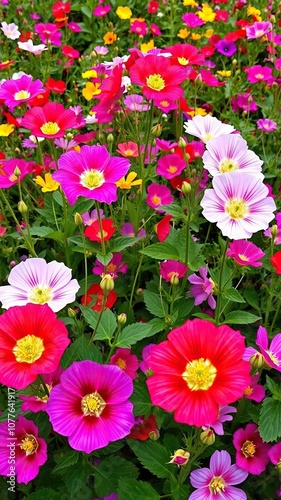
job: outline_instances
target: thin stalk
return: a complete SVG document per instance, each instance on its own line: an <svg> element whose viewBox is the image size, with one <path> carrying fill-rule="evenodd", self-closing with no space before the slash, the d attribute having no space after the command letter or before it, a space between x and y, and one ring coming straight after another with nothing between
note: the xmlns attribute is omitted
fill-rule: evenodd
<svg viewBox="0 0 281 500"><path fill-rule="evenodd" d="M221 314L221 308L222 288L222 284L224 269L225 261L226 257L226 253L228 246L228 239L227 239L221 260L220 270L218 286L217 301L215 312L215 323L218 327L219 323L219 319Z"/></svg>

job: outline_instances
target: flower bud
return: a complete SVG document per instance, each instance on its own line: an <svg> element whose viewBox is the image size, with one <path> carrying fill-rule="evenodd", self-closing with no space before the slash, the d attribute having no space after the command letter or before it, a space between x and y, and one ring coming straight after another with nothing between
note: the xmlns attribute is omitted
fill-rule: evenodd
<svg viewBox="0 0 281 500"><path fill-rule="evenodd" d="M161 135L162 131L162 125L160 124L155 125L151 130L151 133L153 137L159 137Z"/></svg>
<svg viewBox="0 0 281 500"><path fill-rule="evenodd" d="M265 366L265 362L264 358L262 354L257 352L253 355L252 356L249 361L251 365L254 369L256 371L258 371Z"/></svg>
<svg viewBox="0 0 281 500"><path fill-rule="evenodd" d="M159 439L160 435L159 430L157 429L154 430L149 433L149 439L153 441L155 441Z"/></svg>
<svg viewBox="0 0 281 500"><path fill-rule="evenodd" d="M187 144L183 137L180 137L178 141L178 147L182 149L186 149L185 148Z"/></svg>
<svg viewBox="0 0 281 500"><path fill-rule="evenodd" d="M84 222L82 217L77 211L74 215L74 221L77 226L81 226L84 225Z"/></svg>
<svg viewBox="0 0 281 500"><path fill-rule="evenodd" d="M182 449L177 449L171 457L172 460L168 463L174 463L179 467L180 467L187 464L189 460L190 456L190 453Z"/></svg>
<svg viewBox="0 0 281 500"><path fill-rule="evenodd" d="M18 202L18 209L21 214L26 214L28 212L28 208L24 201L22 201L22 200Z"/></svg>
<svg viewBox="0 0 281 500"><path fill-rule="evenodd" d="M186 181L184 181L181 187L181 192L186 196L188 196L190 193L192 188L191 187L190 183L189 183Z"/></svg>
<svg viewBox="0 0 281 500"><path fill-rule="evenodd" d="M278 471L280 477L281 475L281 461L277 463L279 464L276 465L276 467Z"/></svg>
<svg viewBox="0 0 281 500"><path fill-rule="evenodd" d="M173 285L178 285L179 281L178 275L177 274L179 273L173 273L171 277L170 278L170 283Z"/></svg>
<svg viewBox="0 0 281 500"><path fill-rule="evenodd" d="M137 297L138 296L142 296L143 294L143 289L142 288L138 288L136 292Z"/></svg>
<svg viewBox="0 0 281 500"><path fill-rule="evenodd" d="M114 140L113 134L109 133L111 134L108 134L107 138L107 142L108 144L112 144Z"/></svg>
<svg viewBox="0 0 281 500"><path fill-rule="evenodd" d="M209 428L208 428L200 434L200 439L202 443L208 446L214 444L215 440L215 434L213 430Z"/></svg>
<svg viewBox="0 0 281 500"><path fill-rule="evenodd" d="M279 230L277 225L275 224L271 227L270 231L272 236L274 237L278 234Z"/></svg>
<svg viewBox="0 0 281 500"><path fill-rule="evenodd" d="M124 313L120 313L122 314L119 314L117 318L118 322L118 324L123 325L127 322L127 315Z"/></svg>
<svg viewBox="0 0 281 500"><path fill-rule="evenodd" d="M67 310L68 317L73 319L74 318L76 317L76 313L75 310L69 307Z"/></svg>
<svg viewBox="0 0 281 500"><path fill-rule="evenodd" d="M111 275L112 274L104 274L100 283L100 284L101 289L105 292L108 292L114 289L114 281Z"/></svg>
<svg viewBox="0 0 281 500"><path fill-rule="evenodd" d="M14 170L13 175L17 177L20 177L21 173L21 172L18 166L16 166Z"/></svg>

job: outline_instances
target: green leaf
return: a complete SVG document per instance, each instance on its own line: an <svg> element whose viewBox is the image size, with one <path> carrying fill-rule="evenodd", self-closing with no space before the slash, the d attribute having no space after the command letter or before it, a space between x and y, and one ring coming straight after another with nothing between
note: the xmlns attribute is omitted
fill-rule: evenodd
<svg viewBox="0 0 281 500"><path fill-rule="evenodd" d="M103 264L105 266L107 266L111 260L113 256L113 254L111 252L107 254L104 256L101 254L97 252L96 256L97 260Z"/></svg>
<svg viewBox="0 0 281 500"><path fill-rule="evenodd" d="M50 228L46 226L34 226L30 228L30 234L33 236L42 237L46 237L50 234L53 233L53 228Z"/></svg>
<svg viewBox="0 0 281 500"><path fill-rule="evenodd" d="M130 399L134 406L134 415L137 416L144 416L146 419L151 413L151 408L152 406L149 394L146 386L144 383L136 382L134 387L134 391Z"/></svg>
<svg viewBox="0 0 281 500"><path fill-rule="evenodd" d="M68 493L68 498L79 498L78 493L81 494L89 480L89 477L93 472L91 465L84 462L83 463L79 463L69 467L65 469L60 470L67 473L64 476L66 493Z"/></svg>
<svg viewBox="0 0 281 500"><path fill-rule="evenodd" d="M149 323L145 323L139 322L140 323L135 323L127 326L123 329L119 335L118 340L116 344L117 347L129 347L133 345L140 340L154 335L154 332L151 325Z"/></svg>
<svg viewBox="0 0 281 500"><path fill-rule="evenodd" d="M243 290L243 294L246 301L253 309L257 310L260 315L259 299L259 296L254 289L246 288Z"/></svg>
<svg viewBox="0 0 281 500"><path fill-rule="evenodd" d="M62 367L65 369L69 366L75 361L90 360L100 363L102 362L101 354L97 347L93 344L89 344L89 337L81 336L70 345L67 349L63 355L61 362Z"/></svg>
<svg viewBox="0 0 281 500"><path fill-rule="evenodd" d="M110 494L117 491L118 483L119 480L128 478L137 479L138 475L138 469L130 462L121 457L113 456L109 456L101 461L101 462L96 468L94 478L94 486L97 496L101 498Z"/></svg>
<svg viewBox="0 0 281 500"><path fill-rule="evenodd" d="M88 8L90 7L85 6L81 6L81 9L80 9L83 14L90 19L92 18L92 13L90 9Z"/></svg>
<svg viewBox="0 0 281 500"><path fill-rule="evenodd" d="M173 477L173 465L168 463L170 460L170 455L168 450L157 441L147 441L143 442L134 440L127 440L130 447L132 449L143 466L159 478L169 478Z"/></svg>
<svg viewBox="0 0 281 500"><path fill-rule="evenodd" d="M120 236L122 237L118 237L114 240L113 240L111 248L110 246L110 251L113 252L120 252L126 248L129 247L133 246L136 242L139 242L139 238L137 237L124 237Z"/></svg>
<svg viewBox="0 0 281 500"><path fill-rule="evenodd" d="M273 399L280 401L281 401L281 386L276 383L267 375L266 376L266 383L268 388L272 394L273 395Z"/></svg>
<svg viewBox="0 0 281 500"><path fill-rule="evenodd" d="M152 320L148 322L148 326L149 324L152 328L151 336L164 330L166 327L167 326L165 322L161 319L157 318L153 318Z"/></svg>
<svg viewBox="0 0 281 500"><path fill-rule="evenodd" d="M265 398L262 403L259 421L259 432L263 441L267 442L271 442L277 440L281 435L281 401L274 400L273 398Z"/></svg>
<svg viewBox="0 0 281 500"><path fill-rule="evenodd" d="M161 206L161 210L163 209L168 214L172 215L173 217L178 219L183 217L183 210L181 207L174 203L171 203L173 204Z"/></svg>
<svg viewBox="0 0 281 500"><path fill-rule="evenodd" d="M117 494L118 492L118 500L159 500L161 498L157 492L148 482L138 481L133 479L125 478L126 479L119 480Z"/></svg>
<svg viewBox="0 0 281 500"><path fill-rule="evenodd" d="M222 296L226 299L230 300L234 302L243 303L245 303L245 301L239 292L234 288L229 288L229 289L223 292Z"/></svg>
<svg viewBox="0 0 281 500"><path fill-rule="evenodd" d="M63 196L61 192L60 191L56 191L52 193L53 198L57 204L59 204L62 208L63 206Z"/></svg>
<svg viewBox="0 0 281 500"><path fill-rule="evenodd" d="M213 318L209 315L205 313L194 313L193 316L201 319L207 320L213 323L215 323L215 319Z"/></svg>
<svg viewBox="0 0 281 500"><path fill-rule="evenodd" d="M94 336L94 340L105 340L110 341L117 327L117 322L113 313L110 309L105 309L102 315L97 331ZM91 309L83 306L79 306L84 317L93 330L95 330L99 315L98 311L94 311Z"/></svg>
<svg viewBox="0 0 281 500"><path fill-rule="evenodd" d="M182 484L178 484L178 482L177 481L173 481L171 484L171 488L172 496L173 500L185 500L189 498L190 488L189 486Z"/></svg>
<svg viewBox="0 0 281 500"><path fill-rule="evenodd" d="M54 473L66 467L76 464L79 458L79 454L77 451L73 450L66 452L63 456L57 463L52 472Z"/></svg>
<svg viewBox="0 0 281 500"><path fill-rule="evenodd" d="M157 260L174 260L178 261L180 260L179 255L177 248L168 243L163 242L165 243L157 243L143 249L139 252L145 255L153 258Z"/></svg>
<svg viewBox="0 0 281 500"><path fill-rule="evenodd" d="M230 311L232 312L228 313L225 319L224 323L229 324L247 324L254 323L261 319L262 318L251 313L245 312L247 311Z"/></svg>
<svg viewBox="0 0 281 500"><path fill-rule="evenodd" d="M23 498L26 498L28 500L42 500L42 498L44 498L50 500L61 500L61 494L57 492L50 488L43 488L39 491L28 494L29 495Z"/></svg>
<svg viewBox="0 0 281 500"><path fill-rule="evenodd" d="M144 289L143 294L144 300L146 307L150 313L159 318L163 318L168 315L168 304L164 301L163 297L161 301L160 296L155 293L152 292Z"/></svg>

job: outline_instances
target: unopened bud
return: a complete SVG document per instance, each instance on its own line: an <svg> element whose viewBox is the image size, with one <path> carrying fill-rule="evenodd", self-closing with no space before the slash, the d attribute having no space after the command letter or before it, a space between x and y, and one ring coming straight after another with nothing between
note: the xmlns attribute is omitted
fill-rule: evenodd
<svg viewBox="0 0 281 500"><path fill-rule="evenodd" d="M82 216L77 211L74 215L74 221L77 226L81 226L85 224L84 223Z"/></svg>
<svg viewBox="0 0 281 500"><path fill-rule="evenodd" d="M177 449L171 457L172 460L168 463L174 463L179 467L180 467L187 464L189 460L190 456L190 453L182 449Z"/></svg>
<svg viewBox="0 0 281 500"><path fill-rule="evenodd" d="M171 277L170 278L170 283L173 285L178 285L179 281L178 273L173 273Z"/></svg>
<svg viewBox="0 0 281 500"><path fill-rule="evenodd" d="M20 177L21 173L21 171L17 165L14 170L13 175L16 177Z"/></svg>
<svg viewBox="0 0 281 500"><path fill-rule="evenodd" d="M277 225L275 223L271 228L271 230L270 231L272 236L274 237L278 234L279 230Z"/></svg>
<svg viewBox="0 0 281 500"><path fill-rule="evenodd" d="M24 201L22 201L22 200L18 202L18 209L21 214L26 214L28 212L28 208Z"/></svg>
<svg viewBox="0 0 281 500"><path fill-rule="evenodd" d="M111 275L112 274L104 274L100 283L100 286L103 291L108 292L114 289L114 281Z"/></svg>
<svg viewBox="0 0 281 500"><path fill-rule="evenodd" d="M232 62L233 67L236 68L237 64L237 60L235 59L233 59Z"/></svg>
<svg viewBox="0 0 281 500"><path fill-rule="evenodd" d="M107 138L107 142L108 144L112 144L114 140L113 134L109 133L111 134L108 134Z"/></svg>
<svg viewBox="0 0 281 500"><path fill-rule="evenodd" d="M153 137L159 137L161 135L162 131L162 125L160 124L158 124L153 127L152 126L151 133Z"/></svg>
<svg viewBox="0 0 281 500"><path fill-rule="evenodd" d="M178 141L178 147L182 149L186 149L185 148L187 144L184 138L182 137L180 137Z"/></svg>
<svg viewBox="0 0 281 500"><path fill-rule="evenodd" d="M200 434L200 439L202 443L208 446L214 444L215 440L215 434L213 430L209 428L208 428Z"/></svg>
<svg viewBox="0 0 281 500"><path fill-rule="evenodd" d="M181 187L181 192L186 196L188 196L190 193L192 188L191 187L190 183L189 183L186 181L184 181Z"/></svg>
<svg viewBox="0 0 281 500"><path fill-rule="evenodd" d="M264 367L265 363L265 362L264 358L262 354L257 352L258 353L253 354L249 361L254 370L257 371Z"/></svg>
<svg viewBox="0 0 281 500"><path fill-rule="evenodd" d="M276 23L276 19L275 15L271 15L270 20L271 23L274 24Z"/></svg>
<svg viewBox="0 0 281 500"><path fill-rule="evenodd" d="M279 464L276 465L276 467L278 471L280 477L281 475L281 461L277 463Z"/></svg>
<svg viewBox="0 0 281 500"><path fill-rule="evenodd" d="M159 439L160 435L159 430L157 429L154 430L149 433L149 439L153 441L155 441Z"/></svg>
<svg viewBox="0 0 281 500"><path fill-rule="evenodd" d="M120 313L122 314L118 315L117 319L119 324L122 325L124 325L127 321L127 315L124 313Z"/></svg>
<svg viewBox="0 0 281 500"><path fill-rule="evenodd" d="M73 311L73 309L69 307L67 311L68 317L73 319L74 318L76 317L76 313L74 309Z"/></svg>
<svg viewBox="0 0 281 500"><path fill-rule="evenodd" d="M136 292L137 297L138 296L142 296L143 293L143 289L142 288L138 288Z"/></svg>
<svg viewBox="0 0 281 500"><path fill-rule="evenodd" d="M70 132L69 131L66 135L66 138L69 140L73 139L74 135Z"/></svg>

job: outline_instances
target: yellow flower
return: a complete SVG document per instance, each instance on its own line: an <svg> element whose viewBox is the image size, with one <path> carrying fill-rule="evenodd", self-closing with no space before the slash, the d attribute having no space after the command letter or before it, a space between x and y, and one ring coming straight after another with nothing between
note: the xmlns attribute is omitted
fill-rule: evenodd
<svg viewBox="0 0 281 500"><path fill-rule="evenodd" d="M123 20L130 19L132 15L132 12L130 8L125 6L126 7L120 6L117 7L116 13L119 18Z"/></svg>
<svg viewBox="0 0 281 500"><path fill-rule="evenodd" d="M134 180L137 176L137 173L132 171L128 174L126 180L125 177L123 177L118 181L115 184L121 189L129 190L132 186L141 185L142 183L142 179Z"/></svg>
<svg viewBox="0 0 281 500"><path fill-rule="evenodd" d="M205 22L213 22L216 16L216 15L212 9L208 4L204 4L203 2L202 7L202 11L199 11L198 13L198 17Z"/></svg>
<svg viewBox="0 0 281 500"><path fill-rule="evenodd" d="M196 108L191 111L187 111L186 114L187 114L193 118L194 116L198 116L198 115L202 116L206 116L207 114L206 110L203 108Z"/></svg>
<svg viewBox="0 0 281 500"><path fill-rule="evenodd" d="M95 96L100 94L101 92L100 88L100 83L96 83L88 82L87 81L86 86L82 91L82 94L84 98L88 101L89 101Z"/></svg>
<svg viewBox="0 0 281 500"><path fill-rule="evenodd" d="M201 35L197 33L192 33L191 38L192 40L196 41L201 39Z"/></svg>
<svg viewBox="0 0 281 500"><path fill-rule="evenodd" d="M180 29L177 35L180 38L184 39L188 37L190 33L190 31L188 31L185 27L184 29Z"/></svg>
<svg viewBox="0 0 281 500"><path fill-rule="evenodd" d="M140 48L141 52L146 52L154 48L154 41L153 39L151 40L147 43L145 43L141 44Z"/></svg>
<svg viewBox="0 0 281 500"><path fill-rule="evenodd" d="M147 21L143 18L139 17L140 18L131 18L130 21L131 25L134 21L144 22Z"/></svg>
<svg viewBox="0 0 281 500"><path fill-rule="evenodd" d="M44 176L44 180L42 177L38 176L36 176L35 181L36 184L42 187L42 192L51 192L55 191L59 188L60 184L60 183L54 180L53 179L51 174L50 173L46 173Z"/></svg>
<svg viewBox="0 0 281 500"><path fill-rule="evenodd" d="M10 135L14 130L14 125L8 124L1 124L0 127L0 137L6 137Z"/></svg>
<svg viewBox="0 0 281 500"><path fill-rule="evenodd" d="M107 32L103 37L104 42L106 45L110 45L114 43L117 39L117 35L113 32Z"/></svg>
<svg viewBox="0 0 281 500"><path fill-rule="evenodd" d="M262 12L258 9L252 6L248 6L247 11L247 16L252 16L250 15L259 16L261 13Z"/></svg>
<svg viewBox="0 0 281 500"><path fill-rule="evenodd" d="M183 0L183 5L186 6L194 7L198 6L198 3L194 0Z"/></svg>
<svg viewBox="0 0 281 500"><path fill-rule="evenodd" d="M204 37L208 39L212 37L214 33L214 31L211 27L210 29L207 29L204 35Z"/></svg>
<svg viewBox="0 0 281 500"><path fill-rule="evenodd" d="M82 77L83 79L96 78L97 76L97 72L94 70L92 69L87 71L83 73L82 72Z"/></svg>
<svg viewBox="0 0 281 500"><path fill-rule="evenodd" d="M223 77L230 77L231 75L231 71L229 70L220 70L216 71L217 74Z"/></svg>

